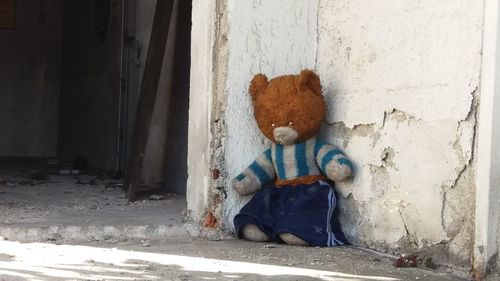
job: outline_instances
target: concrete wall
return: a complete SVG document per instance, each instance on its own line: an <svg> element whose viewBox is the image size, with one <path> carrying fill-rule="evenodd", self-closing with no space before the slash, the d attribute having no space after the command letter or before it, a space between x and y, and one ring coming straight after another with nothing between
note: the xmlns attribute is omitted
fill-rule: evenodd
<svg viewBox="0 0 500 281"><path fill-rule="evenodd" d="M219 73L224 74L225 68L217 68L214 59L223 54L225 49L221 44L214 45L217 40L216 24L222 17L218 17L217 4L223 2L215 1L193 0L192 17L190 89L188 143L188 156L187 204L188 213L194 221L201 221L210 206L209 201L209 196L215 193L211 187L211 162L216 160L223 163L225 159L216 155L222 156L221 151L216 149L212 146L214 140L216 146L220 147L222 136L214 139L212 130L214 122L213 102L219 101L223 102L224 98L217 98L217 93L224 94L223 90L217 91L213 88L214 81ZM225 9L220 13L225 15ZM216 55L218 51L222 52Z"/></svg>
<svg viewBox="0 0 500 281"><path fill-rule="evenodd" d="M189 64L191 17L191 1L182 0L174 2L174 7L158 90L149 139L145 150L143 176L146 184L155 184L161 182L170 190L185 193L186 189L187 169L187 137L189 90ZM141 57L141 66L139 70L140 76L138 80L142 80L153 20L156 2L155 0L137 1L136 32L136 39L140 41L142 46Z"/></svg>
<svg viewBox="0 0 500 281"><path fill-rule="evenodd" d="M1 44L0 63L0 156L19 157L55 157L57 150L60 85L61 66L62 14L62 0L40 1L17 0L17 19L16 28L12 30L0 30L0 40Z"/></svg>
<svg viewBox="0 0 500 281"><path fill-rule="evenodd" d="M225 92L227 98L219 101L224 104L225 131L216 137L224 139L224 152L227 198L224 204L223 220L227 228L232 228L232 218L247 199L241 200L230 187L229 181L256 157L268 143L256 127L247 90L251 76L262 71L270 77L310 68L317 71L321 77L328 106L327 122L320 134L323 138L345 149L356 165L356 177L353 183L337 187L344 197L340 201L343 229L353 243L377 249L402 252L421 250L428 251L437 262L470 265L473 231L476 118L480 69L483 3L479 1L379 1L373 2L345 0L331 1L316 0L312 1L246 1L228 0L227 4L228 56Z"/></svg>
<svg viewBox="0 0 500 281"><path fill-rule="evenodd" d="M118 155L118 127L120 88L121 42L122 38L121 29L121 1L111 1L111 16L108 33L104 40L98 36L96 25L96 5L98 0L89 1L85 0L72 1L64 1L63 72L61 90L61 102L59 151L62 158L70 161L80 155L88 159L89 164L93 167L111 170L115 169Z"/></svg>
<svg viewBox="0 0 500 281"><path fill-rule="evenodd" d="M174 58L169 62L173 63L172 84L171 92L172 96L168 110L167 137L164 158L164 182L166 187L171 190L182 193L186 193L187 169L187 153L188 123L190 72L191 19L192 7L191 1L182 0L178 2L178 10L176 26L175 49Z"/></svg>
<svg viewBox="0 0 500 281"><path fill-rule="evenodd" d="M478 280L486 274L494 271L498 272L500 268L500 260L498 256L500 249L500 175L499 171L500 165L500 111L498 110L500 102L500 1L494 0L486 0L484 22L481 79L481 103L479 111L477 163L476 198L475 225L475 242L473 271L474 277Z"/></svg>
<svg viewBox="0 0 500 281"><path fill-rule="evenodd" d="M177 10L177 5L175 5L172 15L173 19L171 21L167 43L157 94L155 106L151 123L151 129L144 156L143 177L147 185L156 184L163 181L165 147L167 135L166 131L168 120L168 109L170 105L171 95L172 70L173 64L170 63L173 57L175 49L175 38ZM136 38L141 44L140 60L141 64L139 68L139 85L141 84L146 58L148 51L156 3L156 0L149 0L145 1L137 1L136 18ZM134 123L135 119L130 121Z"/></svg>

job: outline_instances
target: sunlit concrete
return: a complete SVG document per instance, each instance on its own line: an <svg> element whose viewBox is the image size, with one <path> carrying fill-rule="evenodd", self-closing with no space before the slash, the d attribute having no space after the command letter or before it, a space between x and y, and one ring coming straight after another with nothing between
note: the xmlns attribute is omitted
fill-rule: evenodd
<svg viewBox="0 0 500 281"><path fill-rule="evenodd" d="M197 280L327 280L379 280L383 281L400 280L407 280L411 275L411 279L430 280L455 280L442 275L423 271L395 272L382 265L379 270L368 273L365 268L367 260L374 257L373 253L364 253L364 257L359 256L347 267L340 267L333 270L324 268L311 268L311 265L299 266L287 266L269 262L264 263L260 260L237 261L242 257L227 255L228 247L235 245L212 242L208 251L205 244L201 246L210 256L209 252L216 255L222 258L207 258L193 251L189 254L181 254L173 248L162 249L162 245L154 246L146 252L144 247L141 251L128 250L126 246L114 248L107 248L92 246L58 245L39 243L26 244L8 241L0 241L0 280L28 280L32 281L45 280ZM314 252L316 248L304 248L291 247L283 249L289 251L297 251ZM244 244L258 250L262 244L253 243ZM279 249L271 249L271 253L279 253ZM359 271L365 271L364 273L350 273ZM338 254L342 258L342 249ZM197 243L192 243L193 250Z"/></svg>

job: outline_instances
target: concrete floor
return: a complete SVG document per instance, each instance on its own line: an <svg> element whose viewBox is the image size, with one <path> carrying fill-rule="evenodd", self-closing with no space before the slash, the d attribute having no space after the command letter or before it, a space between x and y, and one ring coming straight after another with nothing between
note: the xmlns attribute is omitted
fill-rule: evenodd
<svg viewBox="0 0 500 281"><path fill-rule="evenodd" d="M45 243L22 244L17 242L0 241L0 280L53 280L57 281L68 280L349 280L378 280L382 281L403 280L427 280L431 281L458 280L467 280L448 273L449 269L445 268L434 270L423 268L394 268L393 258L365 250L349 247L323 248L297 247L282 245L255 243L236 240L210 241L194 239L171 239L161 242L153 242L146 244L139 244L131 242L104 245L98 242L89 243L85 246L71 245L57 245Z"/></svg>
<svg viewBox="0 0 500 281"><path fill-rule="evenodd" d="M186 222L185 199L182 195L166 194L164 200L152 200L148 198L129 204L121 187L112 184L113 180L96 180L96 176L80 176L79 181L72 176L50 175L48 179L34 180L24 173L14 173L10 170L0 170L0 263L0 280L186 280L422 280L466 280L467 272L441 267L436 270L425 268L394 268L394 258L352 247L322 248L304 248L273 244L255 243L232 239L231 235L212 230L203 229L198 225ZM196 237L209 238L204 240Z"/></svg>
<svg viewBox="0 0 500 281"><path fill-rule="evenodd" d="M183 195L165 193L163 200L151 200L147 197L133 203L129 203L122 188L112 180L96 180L96 176L79 176L79 181L73 176L50 175L48 179L42 180L32 180L22 174L13 175L11 170L7 175L0 173L0 236L10 240L23 241L70 240L88 241L97 240L118 240L150 238L158 241L166 237L188 235L195 236L199 234L200 228L195 225L185 223L186 209L186 201ZM96 182L89 184L92 180Z"/></svg>

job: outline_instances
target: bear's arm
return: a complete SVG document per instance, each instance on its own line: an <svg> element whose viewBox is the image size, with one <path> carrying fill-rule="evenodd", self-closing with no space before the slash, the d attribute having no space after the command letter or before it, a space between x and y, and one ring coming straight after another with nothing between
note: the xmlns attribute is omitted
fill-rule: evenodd
<svg viewBox="0 0 500 281"><path fill-rule="evenodd" d="M271 149L268 149L262 154L248 167L239 175L233 180L233 187L237 192L239 194L243 196L252 194L270 182L275 179L276 175L271 156Z"/></svg>
<svg viewBox="0 0 500 281"><path fill-rule="evenodd" d="M353 167L352 163L348 158L342 151L335 147L327 143L322 141L318 141L316 145L315 153L316 157L316 161L318 166L325 175L330 179L336 182L341 182L346 180L352 176L353 171Z"/></svg>

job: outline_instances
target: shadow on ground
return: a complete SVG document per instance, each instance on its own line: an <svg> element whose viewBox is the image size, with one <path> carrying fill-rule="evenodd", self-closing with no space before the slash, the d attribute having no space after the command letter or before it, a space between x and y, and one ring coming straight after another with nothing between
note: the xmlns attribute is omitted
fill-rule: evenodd
<svg viewBox="0 0 500 281"><path fill-rule="evenodd" d="M57 245L37 243L31 244L3 241L0 246L0 272L1 280L135 280L272 280L398 280L393 278L357 275L297 267L293 267L218 259L212 259L200 257L131 251L105 248L67 245Z"/></svg>
<svg viewBox="0 0 500 281"><path fill-rule="evenodd" d="M24 281L53 280L198 280L361 280L461 280L447 273L416 269L397 269L392 266L392 260L386 256L381 256L351 247L327 248L305 248L276 245L270 248L258 243L241 242L237 240L215 241L190 240L188 241L169 241L150 243L146 246L131 242L127 244L83 246L77 245L58 245L43 243L24 243L5 241L0 241L0 280L20 280Z"/></svg>

